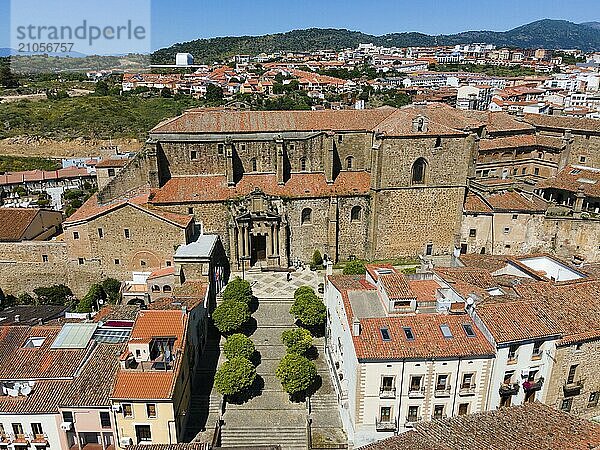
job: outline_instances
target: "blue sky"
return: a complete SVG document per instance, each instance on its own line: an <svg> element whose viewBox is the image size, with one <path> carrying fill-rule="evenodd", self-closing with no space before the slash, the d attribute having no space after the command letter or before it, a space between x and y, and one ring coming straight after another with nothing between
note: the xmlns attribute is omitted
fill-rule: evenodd
<svg viewBox="0 0 600 450"><path fill-rule="evenodd" d="M502 31L542 18L562 19L579 22L600 20L600 0L367 0L298 0L294 1L278 0L152 0L152 48L157 49L174 43L205 37L252 34L263 34L301 28L316 27L347 28L373 34L383 34L391 32L418 31L430 34L445 34L477 29L485 29ZM9 0L0 0L0 47L9 47ZM129 3L136 0L125 0Z"/></svg>

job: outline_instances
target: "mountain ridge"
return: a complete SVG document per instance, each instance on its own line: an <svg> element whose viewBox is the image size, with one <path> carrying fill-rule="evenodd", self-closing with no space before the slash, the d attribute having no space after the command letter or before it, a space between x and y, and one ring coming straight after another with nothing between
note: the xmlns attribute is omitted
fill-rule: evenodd
<svg viewBox="0 0 600 450"><path fill-rule="evenodd" d="M256 54L264 52L269 53L277 51L311 51L321 49L331 49L336 50L355 47L360 43L372 43L376 45L394 46L398 47L464 44L482 42L503 47L562 49L579 49L583 51L600 51L600 22L589 22L578 24L564 20L543 19L505 31L469 31L447 35L432 35L416 32L404 32L390 33L379 36L351 30L335 28L310 28L257 36L220 37L201 39L180 43L155 51L152 56L154 63L173 63L176 53L183 52L192 53L198 62L212 62L225 59L236 54Z"/></svg>

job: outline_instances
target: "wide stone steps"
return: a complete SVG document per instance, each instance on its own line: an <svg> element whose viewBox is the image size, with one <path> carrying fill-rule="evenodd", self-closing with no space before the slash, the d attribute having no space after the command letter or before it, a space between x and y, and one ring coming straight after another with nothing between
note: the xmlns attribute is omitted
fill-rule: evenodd
<svg viewBox="0 0 600 450"><path fill-rule="evenodd" d="M265 427L261 428L251 427L237 427L234 429L227 429L224 427L222 431L221 440L222 447L248 447L249 443L254 446L259 446L280 445L283 450L307 449L306 427Z"/></svg>

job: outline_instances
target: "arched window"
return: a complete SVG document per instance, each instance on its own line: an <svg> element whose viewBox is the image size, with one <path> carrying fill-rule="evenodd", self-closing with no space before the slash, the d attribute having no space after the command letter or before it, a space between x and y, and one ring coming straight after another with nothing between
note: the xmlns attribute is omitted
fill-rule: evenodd
<svg viewBox="0 0 600 450"><path fill-rule="evenodd" d="M171 292L172 290L171 286L167 285L163 286L163 291L164 293Z"/></svg>
<svg viewBox="0 0 600 450"><path fill-rule="evenodd" d="M423 132L424 130L425 121L423 117L419 117L417 123L417 131L419 132Z"/></svg>
<svg viewBox="0 0 600 450"><path fill-rule="evenodd" d="M151 289L153 293L154 292L160 292L161 290L159 285L153 285Z"/></svg>
<svg viewBox="0 0 600 450"><path fill-rule="evenodd" d="M412 184L423 184L425 183L427 163L424 158L418 158L415 162L412 167Z"/></svg>
<svg viewBox="0 0 600 450"><path fill-rule="evenodd" d="M257 170L257 162L256 158L251 158L250 163L252 172L256 172Z"/></svg>
<svg viewBox="0 0 600 450"><path fill-rule="evenodd" d="M435 146L435 148L441 148L442 146L442 141L441 137L438 136L436 139Z"/></svg>
<svg viewBox="0 0 600 450"><path fill-rule="evenodd" d="M351 220L352 222L356 222L361 220L362 212L362 208L359 206L354 206L351 210Z"/></svg>
<svg viewBox="0 0 600 450"><path fill-rule="evenodd" d="M349 171L350 170L353 168L353 158L352 156L348 156L346 159L346 167Z"/></svg>
<svg viewBox="0 0 600 450"><path fill-rule="evenodd" d="M304 208L302 211L301 216L301 224L310 224L312 220L312 209L308 208Z"/></svg>
<svg viewBox="0 0 600 450"><path fill-rule="evenodd" d="M306 171L307 169L307 162L306 158L302 157L301 159L300 157L300 170L302 171Z"/></svg>

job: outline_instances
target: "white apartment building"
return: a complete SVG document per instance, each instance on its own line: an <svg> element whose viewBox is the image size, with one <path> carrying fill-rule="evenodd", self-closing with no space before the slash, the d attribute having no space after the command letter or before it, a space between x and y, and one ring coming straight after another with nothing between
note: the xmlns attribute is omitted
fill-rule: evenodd
<svg viewBox="0 0 600 450"><path fill-rule="evenodd" d="M415 422L432 420L484 410L488 401L488 388L493 371L494 349L484 334L466 313L464 302L454 302L454 296L443 294L448 288L431 277L409 279L389 266L370 265L366 276L330 276L326 287L325 296L328 313L326 352L332 378L336 387L343 424L351 445L360 446L411 429Z"/></svg>

